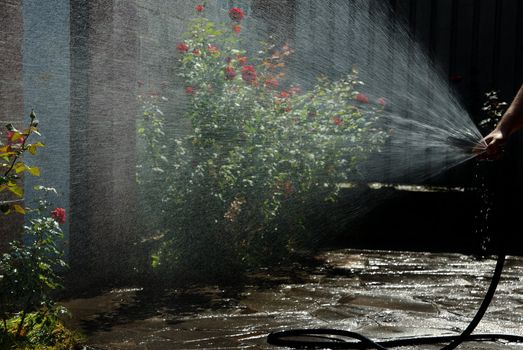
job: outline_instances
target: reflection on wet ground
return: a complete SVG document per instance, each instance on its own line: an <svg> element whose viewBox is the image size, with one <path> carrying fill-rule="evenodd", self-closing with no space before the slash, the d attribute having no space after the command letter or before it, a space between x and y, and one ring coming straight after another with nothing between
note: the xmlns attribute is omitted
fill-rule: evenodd
<svg viewBox="0 0 523 350"><path fill-rule="evenodd" d="M115 290L97 297L69 301L65 304L73 311L75 325L83 328L89 337L89 346L104 349L139 349L150 350L173 349L274 349L265 342L268 332L282 329L325 327L357 331L375 339L420 335L452 335L463 329L474 315L487 289L495 264L495 259L479 260L473 257L454 254L372 251L339 250L325 253L318 257L320 264L314 267L295 266L287 271L262 270L251 276L249 284L235 291L212 287L152 292L140 289ZM498 290L489 310L475 332L523 334L523 257L509 257ZM523 349L523 345L491 343L467 343L461 349ZM427 349L436 349L440 347L423 347Z"/></svg>

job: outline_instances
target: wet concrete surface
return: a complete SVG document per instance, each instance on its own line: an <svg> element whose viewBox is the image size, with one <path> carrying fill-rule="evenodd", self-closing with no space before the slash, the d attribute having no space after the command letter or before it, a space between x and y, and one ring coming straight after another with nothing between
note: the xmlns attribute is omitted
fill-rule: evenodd
<svg viewBox="0 0 523 350"><path fill-rule="evenodd" d="M201 287L181 290L150 290L138 288L114 290L96 297L71 300L64 303L72 312L75 318L70 322L87 333L89 346L100 349L135 349L152 350L175 349L276 349L265 342L269 332L294 328L332 328L356 331L376 340L410 336L456 335L465 328L474 315L486 292L495 266L495 259L480 259L458 254L350 250L337 250L324 253L318 257L319 264L313 267L296 265L286 271L262 270L252 274L247 285L240 288ZM503 276L491 306L475 333L505 333L523 335L523 258L510 256L507 260ZM523 344L492 342L476 343L463 344L459 349L523 349ZM423 349L437 349L441 346L424 346Z"/></svg>

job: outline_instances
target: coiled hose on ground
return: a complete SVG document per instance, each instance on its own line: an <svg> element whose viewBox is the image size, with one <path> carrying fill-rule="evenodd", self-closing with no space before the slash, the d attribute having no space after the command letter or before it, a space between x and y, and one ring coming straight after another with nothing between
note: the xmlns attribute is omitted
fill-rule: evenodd
<svg viewBox="0 0 523 350"><path fill-rule="evenodd" d="M489 306L493 298L501 277L506 256L504 253L499 253L494 273L488 290L476 314L467 327L460 335L454 336L415 337L409 338L394 339L376 342L358 333L352 331L322 328L316 329L295 329L276 332L269 334L267 342L272 345L297 349L371 349L386 350L394 347L449 343L441 348L441 350L450 350L454 349L464 342L473 341L489 341L504 340L510 342L523 342L523 336L503 334L471 334L480 322Z"/></svg>

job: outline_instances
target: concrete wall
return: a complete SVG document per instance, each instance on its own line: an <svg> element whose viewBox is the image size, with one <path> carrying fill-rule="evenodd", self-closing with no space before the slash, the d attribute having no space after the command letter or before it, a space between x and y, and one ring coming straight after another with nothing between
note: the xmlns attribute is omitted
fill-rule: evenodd
<svg viewBox="0 0 523 350"><path fill-rule="evenodd" d="M21 0L6 0L0 2L0 39L0 136L3 142L6 142L4 125L10 123L21 128L24 120L24 97L22 79L22 30L23 26L22 5ZM0 251L5 250L9 241L19 236L23 222L23 217L17 214L6 216L0 213ZM15 200L17 199L6 194L0 197L0 201L5 200Z"/></svg>
<svg viewBox="0 0 523 350"><path fill-rule="evenodd" d="M136 81L138 46L136 28L137 10L134 1L101 0L97 1L80 1L71 2L71 136L71 264L74 270L106 277L117 273L125 262L119 257L128 254L135 241L135 233L133 229L134 211L135 138L134 119L136 111L136 100L133 92Z"/></svg>
<svg viewBox="0 0 523 350"><path fill-rule="evenodd" d="M26 204L30 207L37 207L37 201L42 198L43 193L34 191L33 186L38 185L57 188L58 196L48 196L51 211L54 207L64 207L69 214L70 146L70 118L69 103L70 97L69 0L61 0L42 1L36 0L23 0L23 74L24 108L26 117L34 109L40 121L39 128L43 136L35 136L47 146L39 150L37 156L27 155L26 160L28 164L40 167L42 176L38 177L26 176L25 181ZM68 249L68 237L69 219L63 227L66 241L65 248Z"/></svg>

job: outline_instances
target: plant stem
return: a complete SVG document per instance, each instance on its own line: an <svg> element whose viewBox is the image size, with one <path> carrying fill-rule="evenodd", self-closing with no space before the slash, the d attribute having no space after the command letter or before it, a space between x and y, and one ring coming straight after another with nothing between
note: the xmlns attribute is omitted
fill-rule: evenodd
<svg viewBox="0 0 523 350"><path fill-rule="evenodd" d="M5 315L2 316L2 317L4 329L4 333L7 334L8 332L7 325L7 321Z"/></svg>
<svg viewBox="0 0 523 350"><path fill-rule="evenodd" d="M4 174L4 177L7 177L14 167L14 166L24 150L25 146L27 140L31 134L31 129L33 126L33 121L31 120L28 131L27 135L23 135L25 136L21 146L21 150L16 154L10 166Z"/></svg>
<svg viewBox="0 0 523 350"><path fill-rule="evenodd" d="M22 312L22 316L17 330L16 337L19 337L21 333L26 316L29 309L30 302L32 297L32 295L30 295L27 300L26 304L23 311Z"/></svg>

